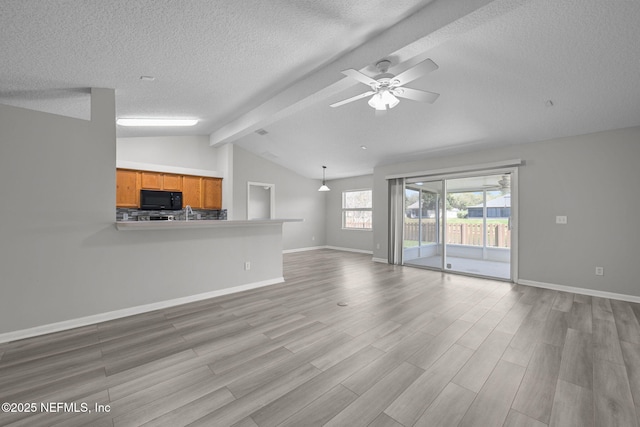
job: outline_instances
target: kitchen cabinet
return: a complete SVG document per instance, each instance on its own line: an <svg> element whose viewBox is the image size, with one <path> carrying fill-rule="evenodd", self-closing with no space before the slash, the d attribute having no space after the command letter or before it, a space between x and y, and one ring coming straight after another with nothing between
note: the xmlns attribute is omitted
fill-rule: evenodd
<svg viewBox="0 0 640 427"><path fill-rule="evenodd" d="M116 207L123 208L139 208L140 189L174 191L183 191L183 206L189 205L194 209L206 209L215 210L222 209L222 178L208 177L157 172L122 169L116 169Z"/></svg>
<svg viewBox="0 0 640 427"><path fill-rule="evenodd" d="M183 206L190 205L194 209L202 209L202 177L185 175L183 178Z"/></svg>
<svg viewBox="0 0 640 427"><path fill-rule="evenodd" d="M116 171L116 207L137 208L139 205L139 195L140 181L139 183L140 176L137 171L120 169Z"/></svg>
<svg viewBox="0 0 640 427"><path fill-rule="evenodd" d="M158 190L162 190L162 177L163 173L155 172L141 171L141 189Z"/></svg>
<svg viewBox="0 0 640 427"><path fill-rule="evenodd" d="M203 197L202 195L203 207L205 209L221 209L222 195L222 179L217 178L204 177L202 180L202 185Z"/></svg>
<svg viewBox="0 0 640 427"><path fill-rule="evenodd" d="M183 178L181 175L173 174L162 174L162 190L171 191L183 191Z"/></svg>

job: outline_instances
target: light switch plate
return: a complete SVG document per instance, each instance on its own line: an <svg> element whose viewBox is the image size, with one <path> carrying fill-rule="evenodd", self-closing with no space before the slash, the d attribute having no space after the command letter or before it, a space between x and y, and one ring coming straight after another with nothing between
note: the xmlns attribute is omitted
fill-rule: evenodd
<svg viewBox="0 0 640 427"><path fill-rule="evenodd" d="M567 224L567 216L556 216L556 224Z"/></svg>

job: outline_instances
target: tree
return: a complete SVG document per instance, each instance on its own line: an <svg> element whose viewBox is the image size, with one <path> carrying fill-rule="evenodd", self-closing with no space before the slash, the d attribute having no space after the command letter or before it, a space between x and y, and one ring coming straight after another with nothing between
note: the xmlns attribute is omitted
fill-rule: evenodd
<svg viewBox="0 0 640 427"><path fill-rule="evenodd" d="M414 190L409 189L405 189L405 209L412 205L413 204L418 201L419 196L419 192Z"/></svg>
<svg viewBox="0 0 640 427"><path fill-rule="evenodd" d="M462 193L447 193L447 209L455 208L459 210L466 210L469 206L473 206L477 205L482 204L483 200L482 192L466 192Z"/></svg>

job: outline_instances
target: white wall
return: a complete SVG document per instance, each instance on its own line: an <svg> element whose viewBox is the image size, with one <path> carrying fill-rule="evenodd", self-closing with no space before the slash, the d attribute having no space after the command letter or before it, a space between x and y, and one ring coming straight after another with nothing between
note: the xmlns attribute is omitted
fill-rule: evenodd
<svg viewBox="0 0 640 427"><path fill-rule="evenodd" d="M3 210L0 225L0 277L2 294L0 298L0 340L18 331L149 304L278 279L282 277L282 246L281 225L252 228L143 231L119 231L114 227L116 150L114 90L94 88L92 96L92 121L87 121L0 105L0 179L3 199L11 201L9 209ZM244 271L244 260L251 261L251 271Z"/></svg>
<svg viewBox="0 0 640 427"><path fill-rule="evenodd" d="M640 182L640 127L636 127L534 143L449 156L427 158L414 162L376 167L374 174L374 244L380 243L380 249L374 249L374 257L387 259L387 175L477 164L520 158L527 162L519 171L520 218L519 231L519 278L528 281L636 296L640 296L640 265L637 261L637 250L640 238L638 186ZM555 225L555 215L568 215L568 225ZM604 266L605 276L594 275L596 266Z"/></svg>
<svg viewBox="0 0 640 427"><path fill-rule="evenodd" d="M264 159L236 146L234 152L233 180L234 184L233 195L233 219L247 219L247 182L259 182L275 185L275 218L303 219L303 222L291 223L284 224L283 233L283 248L287 250L307 248L325 245L325 194L317 191L321 184L319 180L308 179L290 170Z"/></svg>
<svg viewBox="0 0 640 427"><path fill-rule="evenodd" d="M366 252L372 252L373 248L373 232L366 230L344 230L342 227L342 192L349 190L373 189L373 175L362 176L328 181L327 183L332 191L326 193L327 197L326 210L326 220L327 246L350 249Z"/></svg>
<svg viewBox="0 0 640 427"><path fill-rule="evenodd" d="M216 149L209 146L209 136L167 136L165 137L147 137L117 138L116 147L116 158L119 163L123 161L143 163L171 167L178 167L214 171L218 170L218 155Z"/></svg>

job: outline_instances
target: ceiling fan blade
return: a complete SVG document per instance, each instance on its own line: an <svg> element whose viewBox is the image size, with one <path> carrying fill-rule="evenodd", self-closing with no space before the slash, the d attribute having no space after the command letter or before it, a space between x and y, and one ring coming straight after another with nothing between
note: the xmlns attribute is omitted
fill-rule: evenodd
<svg viewBox="0 0 640 427"><path fill-rule="evenodd" d="M360 82L370 86L373 85L378 85L377 81L370 77L354 69L349 69L342 71L342 74L353 78L359 81Z"/></svg>
<svg viewBox="0 0 640 427"><path fill-rule="evenodd" d="M397 75L394 79L400 81L399 86L406 84L426 74L439 68L431 59L426 59L413 67Z"/></svg>
<svg viewBox="0 0 640 427"><path fill-rule="evenodd" d="M369 91L355 96L335 103L330 105L330 107L338 107L351 102L361 99L374 94L377 93L374 91Z"/></svg>
<svg viewBox="0 0 640 427"><path fill-rule="evenodd" d="M395 90L393 92L396 96L416 101L430 103L434 103L440 95L436 93L403 87Z"/></svg>

